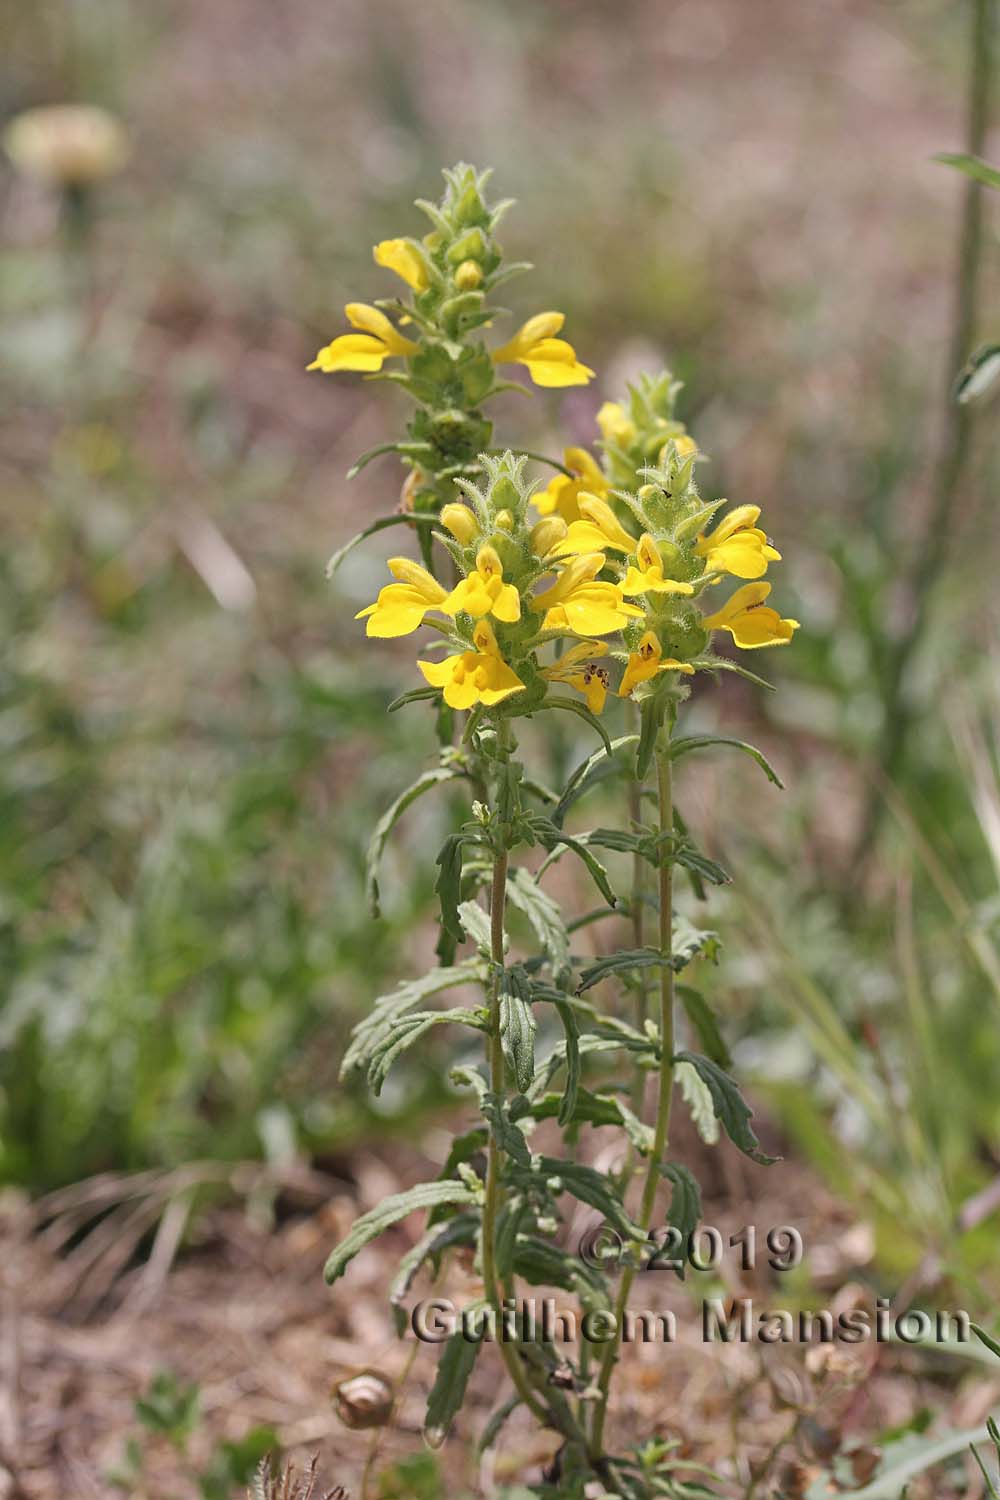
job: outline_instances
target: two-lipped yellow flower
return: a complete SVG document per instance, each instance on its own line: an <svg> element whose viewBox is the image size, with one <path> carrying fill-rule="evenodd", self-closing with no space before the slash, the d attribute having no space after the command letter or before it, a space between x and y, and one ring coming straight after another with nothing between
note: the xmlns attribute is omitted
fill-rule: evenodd
<svg viewBox="0 0 1000 1500"><path fill-rule="evenodd" d="M319 350L315 359L306 369L331 373L343 370L370 372L378 372L387 357L409 356L416 353L420 346L401 334L385 314L375 307L361 303L350 303L345 306L345 314L348 320L359 332L340 336Z"/></svg>
<svg viewBox="0 0 1000 1500"><path fill-rule="evenodd" d="M491 615L504 623L516 623L521 617L520 596L516 586L504 582L501 559L494 548L487 544L479 549L474 570L454 588L441 605L444 611L453 616L462 611L478 619Z"/></svg>
<svg viewBox="0 0 1000 1500"><path fill-rule="evenodd" d="M799 628L799 622L793 619L780 617L777 611L764 603L771 590L771 584L764 582L753 582L739 588L719 611L702 619L702 626L708 630L724 630L730 633L736 645L744 649L755 649L789 643L795 630Z"/></svg>
<svg viewBox="0 0 1000 1500"><path fill-rule="evenodd" d="M564 630L574 634L599 636L623 628L630 618L642 617L643 611L625 601L618 585L595 579L607 561L603 553L585 555L575 558L562 570L554 585L533 600L531 607L534 612L544 611L543 630Z"/></svg>
<svg viewBox="0 0 1000 1500"><path fill-rule="evenodd" d="M532 502L542 516L557 514L569 525L579 520L581 513L579 502L582 494L587 493L603 498L608 492L608 481L591 453L584 448L571 447L564 450L563 462L572 475L559 473L555 475L546 488L532 497Z"/></svg>
<svg viewBox="0 0 1000 1500"><path fill-rule="evenodd" d="M636 563L629 566L621 587L625 595L643 595L649 593L661 593L687 595L693 594L693 586L689 583L665 578L663 558L655 539L648 533L643 533L636 545Z"/></svg>
<svg viewBox="0 0 1000 1500"><path fill-rule="evenodd" d="M757 527L756 523L760 515L760 507L756 505L740 505L729 512L709 534L699 536L695 548L696 553L705 559L707 568L711 572L728 573L744 579L756 579L763 576L770 562L781 560L781 554L770 543L765 532Z"/></svg>
<svg viewBox="0 0 1000 1500"><path fill-rule="evenodd" d="M425 291L430 284L427 268L424 260L412 242L402 238L383 240L373 247L373 258L378 265L394 272L413 290L419 293Z"/></svg>
<svg viewBox="0 0 1000 1500"><path fill-rule="evenodd" d="M426 569L406 557L395 557L388 560L389 570L399 582L387 585L381 590L375 603L358 612L356 619L367 618L366 634L371 637L391 638L409 634L417 629L428 612L434 610L444 613L447 592Z"/></svg>
<svg viewBox="0 0 1000 1500"><path fill-rule="evenodd" d="M456 710L468 709L479 703L490 706L523 689L525 685L503 658L491 626L483 619L476 625L473 636L474 649L433 662L418 660L417 664L430 686L443 689L444 702Z"/></svg>
<svg viewBox="0 0 1000 1500"><path fill-rule="evenodd" d="M526 366L535 384L544 387L563 387L587 384L596 372L579 362L572 344L556 336L564 325L565 315L558 312L546 312L537 314L525 322L512 339L491 354L495 364L518 363Z"/></svg>
<svg viewBox="0 0 1000 1500"><path fill-rule="evenodd" d="M608 671L596 663L592 658L604 655L608 649L604 643L596 641L583 641L570 648L553 664L542 669L541 675L551 682L563 682L577 690L585 697L588 709L595 714L600 714L604 706L610 681Z"/></svg>
<svg viewBox="0 0 1000 1500"><path fill-rule="evenodd" d="M662 646L655 632L647 630L643 635L635 652L630 653L618 691L620 697L629 697L635 687L664 671L679 671L693 676L695 668L689 664L662 656Z"/></svg>
<svg viewBox="0 0 1000 1500"><path fill-rule="evenodd" d="M553 549L554 555L565 556L602 550L609 550L628 554L634 552L637 539L627 532L605 500L585 490L581 490L576 501L580 518L571 523L565 536Z"/></svg>

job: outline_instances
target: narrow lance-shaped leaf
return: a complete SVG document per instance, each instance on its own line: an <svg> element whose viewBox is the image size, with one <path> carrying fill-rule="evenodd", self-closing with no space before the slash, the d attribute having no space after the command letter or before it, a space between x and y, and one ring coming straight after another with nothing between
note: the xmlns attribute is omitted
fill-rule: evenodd
<svg viewBox="0 0 1000 1500"><path fill-rule="evenodd" d="M401 1194L390 1196L356 1221L350 1232L332 1252L325 1265L324 1276L327 1283L333 1283L343 1274L351 1260L371 1241L401 1219L418 1210L432 1208L445 1204L466 1205L476 1202L476 1195L471 1187L461 1182L453 1181L441 1182L422 1183Z"/></svg>
<svg viewBox="0 0 1000 1500"><path fill-rule="evenodd" d="M447 1340L438 1364L435 1380L429 1395L425 1419L425 1431L430 1435L446 1435L451 1423L463 1404L467 1387L482 1341L466 1338L460 1327ZM485 1309L485 1303L477 1303L466 1309L467 1313Z"/></svg>
<svg viewBox="0 0 1000 1500"><path fill-rule="evenodd" d="M471 1213L460 1213L440 1223L433 1224L415 1245L402 1258L390 1289L390 1304L393 1310L397 1331L401 1335L405 1331L406 1315L401 1305L423 1264L452 1246L473 1244L479 1228L479 1215Z"/></svg>
<svg viewBox="0 0 1000 1500"><path fill-rule="evenodd" d="M675 1054L675 1061L689 1063L696 1071L711 1093L715 1113L730 1139L750 1158L762 1165L769 1165L780 1159L768 1155L761 1150L759 1142L749 1123L752 1113L742 1096L734 1079L714 1062L698 1054L683 1051Z"/></svg>
<svg viewBox="0 0 1000 1500"><path fill-rule="evenodd" d="M448 836L439 853L436 862L441 870L434 888L440 903L442 930L455 942L464 942L465 934L458 910L461 896L462 852L465 837L459 833Z"/></svg>
<svg viewBox="0 0 1000 1500"><path fill-rule="evenodd" d="M557 974L564 970L569 961L569 936L561 913L557 904L541 887L526 868L518 867L507 882L507 897L509 903L524 914Z"/></svg>
<svg viewBox="0 0 1000 1500"><path fill-rule="evenodd" d="M519 969L504 971L501 980L501 990L499 1003L500 1017L500 1037L503 1054L519 1090L525 1093L531 1086L535 1074L534 1051L536 1024L530 1001L530 985L522 985Z"/></svg>
<svg viewBox="0 0 1000 1500"><path fill-rule="evenodd" d="M373 1048L369 1067L368 1080L373 1093L378 1096L395 1061L432 1027L445 1024L460 1024L483 1030L487 1027L484 1012L460 1008L442 1011L422 1012L410 1014L394 1023L392 1033Z"/></svg>
<svg viewBox="0 0 1000 1500"><path fill-rule="evenodd" d="M688 1019L696 1032L703 1051L714 1062L726 1070L732 1066L732 1060L714 1015L700 993L689 986L679 984L676 988L676 994L680 999Z"/></svg>
<svg viewBox="0 0 1000 1500"><path fill-rule="evenodd" d="M620 749L637 743L638 736L630 734L612 740L610 751L598 751L579 764L569 778L552 816L557 826L561 826L569 807L593 787L609 777L623 774L628 768L617 754Z"/></svg>
<svg viewBox="0 0 1000 1500"><path fill-rule="evenodd" d="M670 749L671 757L675 761L694 751L722 746L736 749L747 755L757 763L771 782L781 789L784 785L779 776L762 752L749 743L732 737L711 735L701 735L672 740Z"/></svg>
<svg viewBox="0 0 1000 1500"><path fill-rule="evenodd" d="M414 527L430 527L436 524L436 517L431 515L423 516L409 512L404 514L396 514L380 518L352 538L332 555L327 564L326 575L330 579L353 549L367 538L389 527L401 524L408 524Z"/></svg>
<svg viewBox="0 0 1000 1500"><path fill-rule="evenodd" d="M372 917L380 917L379 900L380 896L378 879L380 863L389 834L399 819L411 804L424 794L443 782L455 779L457 774L452 768L438 767L424 773L396 799L377 822L368 849L366 864L366 888Z"/></svg>
<svg viewBox="0 0 1000 1500"><path fill-rule="evenodd" d="M555 1005L564 1029L567 1073L566 1084L557 1122L562 1126L567 1125L574 1115L581 1077L580 1037L578 1024L572 1008L568 1003L556 1001Z"/></svg>

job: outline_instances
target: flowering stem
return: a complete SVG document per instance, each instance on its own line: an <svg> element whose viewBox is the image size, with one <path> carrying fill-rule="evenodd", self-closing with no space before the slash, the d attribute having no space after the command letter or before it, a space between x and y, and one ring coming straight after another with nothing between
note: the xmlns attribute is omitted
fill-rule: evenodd
<svg viewBox="0 0 1000 1500"><path fill-rule="evenodd" d="M650 1230L660 1174L660 1167L668 1142L674 1079L674 972L669 961L672 955L673 865L668 846L659 869L658 892L660 953L664 960L661 970L660 995L660 1055L655 1126L637 1221L644 1234ZM618 1359L624 1320L636 1271L636 1265L625 1265L614 1308L614 1337L605 1347L597 1382L599 1396L595 1409L590 1444L591 1462L597 1462L603 1455L603 1441L611 1379ZM661 834L673 829L672 771L670 749L670 721L661 731L657 750L658 821Z"/></svg>
<svg viewBox="0 0 1000 1500"><path fill-rule="evenodd" d="M906 701L904 690L907 670L930 622L932 590L946 563L953 507L970 457L973 418L972 407L954 400L954 379L972 351L976 331L983 239L982 184L968 177L963 185L963 209L955 287L952 332L947 354L945 431L931 509L907 587L915 610L910 626L890 647L883 678L884 730L878 758L884 780L894 781L898 773L912 723L912 708ZM988 131L993 69L993 0L972 0L965 152L972 156L982 156ZM886 805L882 778L871 788L858 851L863 857L869 852Z"/></svg>
<svg viewBox="0 0 1000 1500"><path fill-rule="evenodd" d="M502 1198L500 1175L502 1163L501 1152L495 1129L491 1124L488 1139L486 1184L482 1220L482 1269L486 1296L496 1315L498 1345L511 1379L520 1398L538 1419L547 1425L550 1419L547 1409L531 1389L515 1347L501 1336L503 1291L497 1272L495 1250L498 1216ZM504 1063L500 1027L500 975L504 962L504 935L508 850L504 847L496 851L494 857L490 906L492 977L490 995L489 1061L490 1087L499 1108L504 1094ZM500 732L501 747L507 748L503 725Z"/></svg>

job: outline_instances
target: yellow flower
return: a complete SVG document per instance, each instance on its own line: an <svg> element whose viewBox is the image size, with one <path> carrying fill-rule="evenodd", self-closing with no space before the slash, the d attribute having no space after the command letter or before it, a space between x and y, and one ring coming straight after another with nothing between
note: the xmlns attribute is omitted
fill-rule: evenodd
<svg viewBox="0 0 1000 1500"><path fill-rule="evenodd" d="M557 555L568 531L566 524L559 515L548 515L534 525L530 534L530 542L532 550L537 557L544 558L553 555Z"/></svg>
<svg viewBox="0 0 1000 1500"><path fill-rule="evenodd" d="M661 642L653 631L646 631L640 640L637 650L629 655L625 672L618 690L620 697L628 697L636 686L651 679L661 672L675 670L691 675L695 671L691 665L671 658L663 658Z"/></svg>
<svg viewBox="0 0 1000 1500"><path fill-rule="evenodd" d="M356 619L367 618L366 634L371 637L388 638L406 635L417 629L429 610L443 610L447 592L424 568L407 558L399 557L387 560L389 569L400 582L386 586L380 591L377 601L355 615Z"/></svg>
<svg viewBox="0 0 1000 1500"><path fill-rule="evenodd" d="M326 373L344 370L370 372L379 371L385 358L411 355L417 352L419 346L402 335L381 311L367 304L352 303L345 306L345 314L354 328L362 330L358 333L342 335L320 350L308 370L318 369Z"/></svg>
<svg viewBox="0 0 1000 1500"><path fill-rule="evenodd" d="M589 709L593 714L600 714L604 706L610 679L606 669L597 665L591 658L605 654L607 650L606 644L596 641L584 641L570 648L560 659L550 666L542 669L542 676L553 682L564 682L584 695Z"/></svg>
<svg viewBox="0 0 1000 1500"><path fill-rule="evenodd" d="M487 706L495 704L512 694L522 690L526 686L502 657L491 627L481 619L475 628L473 639L475 650L448 657L438 662L418 661L417 665L429 684L443 689L445 703L456 709L467 709L480 702Z"/></svg>
<svg viewBox="0 0 1000 1500"><path fill-rule="evenodd" d="M636 547L636 539L625 530L606 501L586 491L580 491L578 498L578 507L582 518L573 522L564 540L552 551L561 556L604 550L632 553Z"/></svg>
<svg viewBox="0 0 1000 1500"><path fill-rule="evenodd" d="M521 615L519 591L512 584L504 584L501 559L494 548L487 544L477 553L475 570L457 585L442 603L442 609L452 616L464 611L477 619L490 614L506 623L516 623Z"/></svg>
<svg viewBox="0 0 1000 1500"><path fill-rule="evenodd" d="M630 618L641 617L643 611L625 602L619 587L609 582L595 581L606 560L604 554L591 554L575 558L562 571L555 584L534 600L531 606L533 611L544 611L543 630L563 630L579 635L601 635L623 628Z"/></svg>
<svg viewBox="0 0 1000 1500"><path fill-rule="evenodd" d="M442 524L460 543L467 545L480 533L479 521L470 507L459 503L449 503L442 507L439 518Z"/></svg>
<svg viewBox="0 0 1000 1500"><path fill-rule="evenodd" d="M787 644L800 623L795 619L782 619L776 610L764 603L771 590L771 584L764 582L748 583L737 590L719 611L704 618L701 623L706 630L728 630L736 645L744 649L750 649Z"/></svg>
<svg viewBox="0 0 1000 1500"><path fill-rule="evenodd" d="M543 387L561 387L587 384L596 372L578 361L574 347L566 341L556 337L563 325L566 316L557 312L546 312L535 315L521 327L511 340L492 354L494 363L520 363L526 366L534 383Z"/></svg>
<svg viewBox="0 0 1000 1500"><path fill-rule="evenodd" d="M622 585L623 593L630 595L639 595L651 592L688 595L693 593L692 584L664 578L662 557L654 538L648 533L643 533L636 547L637 565L630 565Z"/></svg>
<svg viewBox="0 0 1000 1500"><path fill-rule="evenodd" d="M394 272L409 286L418 293L426 290L429 284L429 279L425 263L415 247L406 239L398 238L383 241L373 247L373 258L378 265Z"/></svg>
<svg viewBox="0 0 1000 1500"><path fill-rule="evenodd" d="M708 536L700 535L695 548L698 555L705 558L708 571L725 572L744 579L755 579L765 575L769 562L781 560L781 554L770 544L764 531L755 526L760 514L760 506L744 505L735 508L725 516Z"/></svg>
<svg viewBox="0 0 1000 1500"><path fill-rule="evenodd" d="M532 501L541 515L559 514L568 525L580 519L579 497L584 492L602 497L607 495L609 486L604 474L590 452L584 448L573 447L565 449L563 457L565 466L572 471L573 477L560 473L556 474L545 489L532 497Z"/></svg>
<svg viewBox="0 0 1000 1500"><path fill-rule="evenodd" d="M606 400L599 409L596 419L604 440L608 442L612 442L623 448L628 448L637 438L637 428L621 404Z"/></svg>

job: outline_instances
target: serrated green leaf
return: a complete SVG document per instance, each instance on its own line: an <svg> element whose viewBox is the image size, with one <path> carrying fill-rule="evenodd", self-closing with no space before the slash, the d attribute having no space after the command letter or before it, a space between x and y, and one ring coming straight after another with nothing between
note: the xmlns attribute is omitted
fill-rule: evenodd
<svg viewBox="0 0 1000 1500"><path fill-rule="evenodd" d="M408 1293L416 1276L424 1263L447 1249L457 1245L469 1245L475 1242L480 1222L479 1214L460 1213L442 1222L433 1224L413 1247L403 1256L390 1288L389 1298L396 1320L397 1332L402 1333L399 1319L400 1305ZM405 1329L405 1312L402 1323Z"/></svg>
<svg viewBox="0 0 1000 1500"><path fill-rule="evenodd" d="M581 972L577 988L577 995L582 993L613 974L655 967L664 967L671 962L655 948L645 947L640 949L624 950L600 958L586 967Z"/></svg>
<svg viewBox="0 0 1000 1500"><path fill-rule="evenodd" d="M452 768L438 767L424 773L403 792L396 799L377 822L368 849L366 863L366 888L371 914L374 918L380 917L378 874L381 860L388 837L396 823L410 805L425 793L441 783L456 779L457 774Z"/></svg>
<svg viewBox="0 0 1000 1500"><path fill-rule="evenodd" d="M557 709L571 713L590 725L598 734L603 741L607 755L612 754L612 743L607 731L599 719L581 702L565 697L548 695L542 704L532 710L532 714L540 711Z"/></svg>
<svg viewBox="0 0 1000 1500"><path fill-rule="evenodd" d="M594 786L613 776L624 774L631 770L616 753L623 748L638 743L638 736L630 734L612 740L610 751L596 752L578 765L570 776L552 816L555 824L560 827L570 807Z"/></svg>
<svg viewBox="0 0 1000 1500"><path fill-rule="evenodd" d="M394 992L378 997L369 1012L353 1029L351 1041L343 1060L340 1077L346 1077L351 1070L366 1067L374 1048L391 1036L396 1022L427 998L459 985L483 980L486 972L478 960L470 960L463 964L434 970L414 980L404 982Z"/></svg>
<svg viewBox="0 0 1000 1500"><path fill-rule="evenodd" d="M436 524L436 516L422 516L412 511L379 518L365 529L352 537L349 541L334 552L326 565L326 576L331 579L342 563L354 548L367 538L389 527L401 524L408 524L416 529L422 526L430 527Z"/></svg>
<svg viewBox="0 0 1000 1500"><path fill-rule="evenodd" d="M717 934L713 931L696 928L684 914L675 914L673 920L672 943L672 967L678 972L699 955L705 958L710 962L716 963L721 945Z"/></svg>
<svg viewBox="0 0 1000 1500"><path fill-rule="evenodd" d="M427 1433L445 1435L464 1401L466 1389L483 1341L466 1338L461 1327L447 1341L438 1364L434 1383L429 1394L424 1426ZM474 1311L485 1304L472 1304L468 1311Z"/></svg>
<svg viewBox="0 0 1000 1500"><path fill-rule="evenodd" d="M537 1171L545 1178L559 1178L564 1190L579 1201L593 1208L624 1234L630 1237L645 1238L644 1232L630 1217L622 1201L607 1175L578 1162L558 1159L544 1156L538 1159Z"/></svg>
<svg viewBox="0 0 1000 1500"><path fill-rule="evenodd" d="M561 913L557 904L540 886L526 869L518 867L507 882L507 900L527 918L554 971L558 974L567 967L569 959L569 936Z"/></svg>
<svg viewBox="0 0 1000 1500"><path fill-rule="evenodd" d="M461 898L461 887L463 860L462 848L467 839L461 834L452 834L447 837L436 860L440 872L434 889L439 899L442 929L454 942L461 943L466 939L458 910Z"/></svg>
<svg viewBox="0 0 1000 1500"><path fill-rule="evenodd" d="M712 735L701 735L672 740L670 748L671 759L675 761L696 750L721 746L737 749L754 760L765 773L769 781L781 789L784 785L777 773L760 750L748 743L733 737Z"/></svg>
<svg viewBox="0 0 1000 1500"><path fill-rule="evenodd" d="M461 901L458 906L458 916L467 936L474 942L485 957L489 958L492 945L491 923L489 914L475 901Z"/></svg>
<svg viewBox="0 0 1000 1500"><path fill-rule="evenodd" d="M558 1118L559 1125L565 1127L574 1116L581 1078L580 1038L578 1024L572 1007L564 1001L556 1001L554 1005L564 1028L567 1072L566 1085Z"/></svg>
<svg viewBox="0 0 1000 1500"><path fill-rule="evenodd" d="M488 1024L483 1011L472 1011L461 1007L448 1010L412 1013L394 1022L390 1033L372 1048L368 1068L368 1082L375 1096L379 1096L388 1074L396 1060L430 1029L442 1024L459 1024L485 1030Z"/></svg>
<svg viewBox="0 0 1000 1500"><path fill-rule="evenodd" d="M526 820L533 834L544 847L550 851L561 845L578 856L586 866L605 900L613 907L617 905L617 899L609 883L607 873L603 866L589 851L583 838L568 835L548 818L540 814L531 814Z"/></svg>
<svg viewBox="0 0 1000 1500"><path fill-rule="evenodd" d="M702 1208L699 1184L687 1167L676 1163L661 1163L658 1168L662 1176L672 1184L672 1191L667 1223L678 1229L685 1241L698 1225L702 1215Z"/></svg>
<svg viewBox="0 0 1000 1500"><path fill-rule="evenodd" d="M753 1114L744 1100L734 1079L710 1059L699 1054L683 1051L675 1054L675 1062L687 1062L693 1067L710 1092L715 1113L731 1141L751 1159L762 1165L770 1165L780 1159L764 1153L749 1123Z"/></svg>
<svg viewBox="0 0 1000 1500"><path fill-rule="evenodd" d="M530 1166L531 1155L522 1131L511 1119L503 1099L491 1092L487 1091L480 1102L480 1107L488 1123L499 1148L521 1166Z"/></svg>
<svg viewBox="0 0 1000 1500"><path fill-rule="evenodd" d="M369 1243L394 1224L411 1213L423 1209L431 1209L445 1204L468 1205L476 1201L476 1196L468 1185L456 1181L437 1181L418 1185L400 1194L390 1196L356 1221L350 1232L329 1256L324 1269L324 1278L330 1285L341 1276L352 1259Z"/></svg>
<svg viewBox="0 0 1000 1500"><path fill-rule="evenodd" d="M686 1014L697 1035L704 1052L710 1059L724 1069L732 1068L732 1060L715 1018L701 994L688 985L677 985L676 990Z"/></svg>
<svg viewBox="0 0 1000 1500"><path fill-rule="evenodd" d="M530 1001L530 985L523 985L517 969L503 972L499 1001L501 1045L504 1057L519 1090L524 1093L530 1088L535 1076L534 1047L536 1024Z"/></svg>

